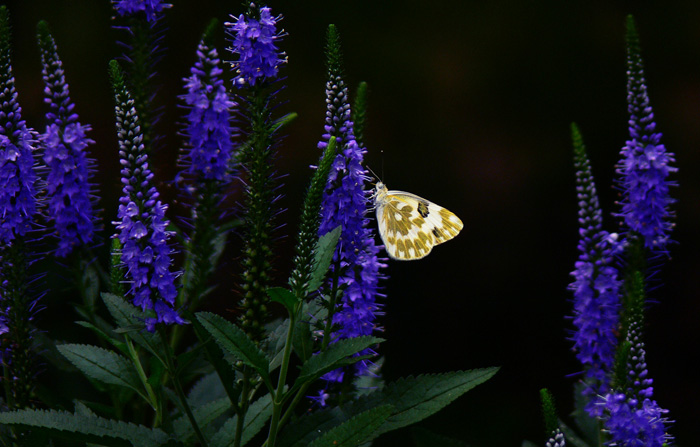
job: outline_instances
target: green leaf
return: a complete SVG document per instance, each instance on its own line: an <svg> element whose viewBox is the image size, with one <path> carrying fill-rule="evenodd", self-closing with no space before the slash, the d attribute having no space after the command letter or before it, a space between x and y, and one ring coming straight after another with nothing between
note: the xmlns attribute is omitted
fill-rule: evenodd
<svg viewBox="0 0 700 447"><path fill-rule="evenodd" d="M11 412L0 413L0 424L7 424L39 431L47 431L53 436L64 438L76 445L82 442L89 442L107 446L155 447L165 445L179 445L169 439L167 434L159 429L150 429L146 427L121 421L107 419L87 414L75 414L64 411L48 410L36 410L27 409Z"/></svg>
<svg viewBox="0 0 700 447"><path fill-rule="evenodd" d="M84 321L77 321L76 324L91 330L99 337L104 340L113 345L115 348L124 353L128 353L128 349L125 343L110 336L106 333L91 323Z"/></svg>
<svg viewBox="0 0 700 447"><path fill-rule="evenodd" d="M137 392L148 400L144 393L137 373L133 366L128 359L118 354L99 347L89 345L69 344L57 346L57 349L88 377L106 384L119 386L129 388Z"/></svg>
<svg viewBox="0 0 700 447"><path fill-rule="evenodd" d="M277 320L272 324L276 324L273 330L268 330L267 341L267 354L272 360L270 361L269 370L272 372L281 365L284 355L284 348L286 341L286 336L290 322L289 318L282 320Z"/></svg>
<svg viewBox="0 0 700 447"><path fill-rule="evenodd" d="M294 352L298 355L302 362L306 362L313 354L313 344L314 340L311 329L311 325L309 321L298 319L295 324L295 328L292 340L292 345ZM308 308L304 305L304 309Z"/></svg>
<svg viewBox="0 0 700 447"><path fill-rule="evenodd" d="M341 226L339 226L320 237L316 246L314 264L307 291L310 293L317 290L322 284L328 270L340 236L341 230Z"/></svg>
<svg viewBox="0 0 700 447"><path fill-rule="evenodd" d="M243 426L243 433L241 439L241 446L243 446L253 438L266 424L272 413L272 400L269 394L262 397L251 404L246 414ZM210 447L228 447L233 445L239 416L235 415L230 418L212 438L210 443Z"/></svg>
<svg viewBox="0 0 700 447"><path fill-rule="evenodd" d="M228 397L223 397L193 410L193 414L198 426L204 429L206 427L232 407ZM182 441L189 441L194 437L195 433L191 423L187 416L184 415L174 420L173 425L175 432L176 438Z"/></svg>
<svg viewBox="0 0 700 447"><path fill-rule="evenodd" d="M207 312L200 312L195 315L205 329L209 332L220 347L225 351L231 354L244 363L254 368L261 376L265 381L269 381L269 361L267 357L241 329L219 316L215 314Z"/></svg>
<svg viewBox="0 0 700 447"><path fill-rule="evenodd" d="M290 315L295 314L296 306L299 300L294 294L285 288L281 287L271 287L266 290L267 295L269 296L271 300L280 303L286 307Z"/></svg>
<svg viewBox="0 0 700 447"><path fill-rule="evenodd" d="M325 432L319 437L309 444L309 447L353 447L377 437L376 431L378 427L382 425L392 412L394 408L390 405L383 405L368 410L358 414L347 421L332 429Z"/></svg>
<svg viewBox="0 0 700 447"><path fill-rule="evenodd" d="M317 437L318 431L326 431L367 410L385 404L392 405L394 409L391 415L377 430L377 435L416 423L437 412L466 392L489 379L497 372L498 368L487 368L467 371L462 371L405 378L388 384L382 389L360 397L337 408L318 411L301 418L293 425L288 425L280 435L278 447L303 447Z"/></svg>
<svg viewBox="0 0 700 447"><path fill-rule="evenodd" d="M197 318L190 318L195 333L199 341L199 344L204 347L207 360L213 365L224 389L231 402L237 402L241 391L241 386L237 383L235 372L224 359L224 354L222 350L203 326Z"/></svg>
<svg viewBox="0 0 700 447"><path fill-rule="evenodd" d="M422 427L412 427L411 432L415 447L467 447L467 444L459 440L440 435Z"/></svg>
<svg viewBox="0 0 700 447"><path fill-rule="evenodd" d="M226 396L226 394L220 379L218 375L214 372L202 376L191 388L187 395L187 400L192 407L199 407L212 401Z"/></svg>
<svg viewBox="0 0 700 447"><path fill-rule="evenodd" d="M145 328L144 322L147 316L144 312L126 301L120 296L109 293L102 293L102 298L115 321L118 326L122 328L121 332L127 333L132 340L158 358L164 364L166 363L163 358L161 353L165 352L159 336L155 333L148 332Z"/></svg>
<svg viewBox="0 0 700 447"><path fill-rule="evenodd" d="M364 356L350 357L353 355L369 347L384 341L384 339L370 336L359 337L339 340L339 341L328 346L326 350L308 359L302 366L297 384L314 380L327 372L342 366L354 363L363 358L368 358Z"/></svg>

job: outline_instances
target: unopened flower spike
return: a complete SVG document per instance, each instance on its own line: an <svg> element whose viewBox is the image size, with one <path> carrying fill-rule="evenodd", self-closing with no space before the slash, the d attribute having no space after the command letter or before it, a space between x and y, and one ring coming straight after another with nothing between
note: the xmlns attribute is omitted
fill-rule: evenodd
<svg viewBox="0 0 700 447"><path fill-rule="evenodd" d="M566 447L566 442L565 437L560 428L553 397L549 391L545 388L540 390L540 394L544 419L545 423L545 428L548 438L545 444L546 447Z"/></svg>
<svg viewBox="0 0 700 447"><path fill-rule="evenodd" d="M676 201L669 194L670 187L677 184L668 177L678 170L672 165L676 162L673 153L667 151L661 140L662 134L657 131L653 112L649 102L638 36L633 16L627 16L627 97L629 117L629 139L621 151L621 159L617 167L618 181L622 195L620 216L628 229L641 238L645 247L653 253L666 253L673 225L672 220L673 214L669 207Z"/></svg>
<svg viewBox="0 0 700 447"><path fill-rule="evenodd" d="M113 0L112 4L116 15L114 28L123 31L127 38L117 43L124 49L124 54L120 59L127 72L127 83L141 121L144 142L147 152L151 152L153 145L159 140L153 128L157 123L161 115L160 109L154 105L157 89L154 79L157 73L156 66L164 53L163 42L166 28L162 19L164 10L171 8L172 4L159 0Z"/></svg>
<svg viewBox="0 0 700 447"><path fill-rule="evenodd" d="M39 309L38 298L31 295L29 288L32 278L28 270L31 264L28 233L32 230L37 212L38 183L35 168L36 133L28 127L22 117L22 110L19 104L11 63L9 14L5 5L0 7L0 365L2 369L0 380L4 382L3 404L11 408L22 408L28 406L32 395L37 367L34 351L35 340L32 320Z"/></svg>
<svg viewBox="0 0 700 447"><path fill-rule="evenodd" d="M118 212L118 221L114 222L119 233L116 236L121 244L121 259L126 269L126 278L130 285L127 295L131 296L133 304L145 311L152 311L156 314L145 321L148 330L154 331L157 323L174 324L184 324L185 322L173 307L177 293L174 283L175 275L170 271L172 250L168 244L168 240L172 233L166 229L168 222L165 216L166 206L159 199L159 194L153 184L153 174L149 168L148 157L143 142L139 117L134 106L134 102L126 88L121 70L117 62L112 60L110 67L116 102L115 111L123 189Z"/></svg>
<svg viewBox="0 0 700 447"><path fill-rule="evenodd" d="M338 226L342 228L332 267L331 282L336 281L342 292L342 300L329 310L332 316L332 325L326 324L324 339L334 340L369 335L380 329L375 322L381 312L381 305L377 303L379 279L384 277L378 272L382 265L378 258L379 247L375 243L374 233L365 214L369 208L369 192L365 187L368 179L366 170L362 165L365 149L358 144L354 136L347 88L342 78L342 61L339 36L335 26L331 25L328 31L326 52L327 56L328 76L326 87L326 100L327 106L324 134L318 145L322 149L326 147L330 138L335 136L338 147L338 151L331 169L322 206L319 235L325 234ZM335 370L322 377L329 382L343 382L344 370ZM367 372L370 362L361 360L355 366L355 373L361 375ZM370 348L360 355L375 353Z"/></svg>
<svg viewBox="0 0 700 447"><path fill-rule="evenodd" d="M666 416L668 410L661 408L653 398L653 381L649 376L646 361L645 345L642 338L643 314L645 300L644 293L644 280L642 274L637 272L632 279L633 284L629 287L630 291L629 303L625 312L626 320L625 350L620 355L618 378L613 385L610 391L598 399L598 404L601 408L606 429L610 436L610 445L638 447L660 447L671 444L672 438L668 432L670 422Z"/></svg>
<svg viewBox="0 0 700 447"><path fill-rule="evenodd" d="M48 216L55 226L54 235L59 242L55 252L57 256L64 257L71 253L75 247L92 243L95 229L95 217L93 206L95 198L90 182L93 161L88 158L85 149L94 142L85 135L91 130L90 125L84 125L79 122L69 95L69 87L65 79L62 63L58 55L56 44L45 21L40 21L37 27L37 32L42 64L42 71L44 83L44 102L50 107L46 115L46 128L40 137L44 150L43 158L49 169L47 181Z"/></svg>
<svg viewBox="0 0 700 447"><path fill-rule="evenodd" d="M574 150L574 162L576 170L576 187L579 206L579 256L572 274L575 280L569 287L573 292L573 322L575 329L572 338L574 342L574 350L585 371L586 394L592 396L607 391L609 375L613 368L617 344L616 333L619 323L621 288L621 282L618 278L619 274L614 265L614 256L620 253L623 247L616 234L611 234L602 229L602 214L590 165L578 126L572 123L572 135ZM600 408L595 405L590 405L586 408L592 415L596 415Z"/></svg>

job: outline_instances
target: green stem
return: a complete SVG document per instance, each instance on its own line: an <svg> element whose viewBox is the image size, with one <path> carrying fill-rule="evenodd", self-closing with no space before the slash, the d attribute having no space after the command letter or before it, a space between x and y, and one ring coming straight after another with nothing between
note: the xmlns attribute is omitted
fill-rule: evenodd
<svg viewBox="0 0 700 447"><path fill-rule="evenodd" d="M199 440L202 447L207 447L208 445L207 441L199 427L187 400L175 368L173 354L169 347L167 337L163 328L159 328L159 332L166 352L166 367L172 378L176 393L195 432Z"/></svg>
<svg viewBox="0 0 700 447"><path fill-rule="evenodd" d="M302 307L303 302L299 302L296 307L294 312L290 317L290 322L285 342L284 352L279 375L277 388L273 396L273 410L269 432L267 443L267 447L274 447L278 430L280 426L280 418L284 401L284 389L291 356L293 335L296 324L297 317Z"/></svg>
<svg viewBox="0 0 700 447"><path fill-rule="evenodd" d="M246 414L249 406L250 398L249 394L250 392L250 369L246 365L243 369L243 384L241 394L241 398L237 413L238 417L237 422L236 431L234 439L234 447L240 447L241 443Z"/></svg>
<svg viewBox="0 0 700 447"><path fill-rule="evenodd" d="M151 386L148 382L148 380L136 350L130 338L125 334L125 340L132 362L136 369L138 375L148 395L148 403L156 412L156 427L161 423L161 415L157 408L159 408L156 396Z"/></svg>

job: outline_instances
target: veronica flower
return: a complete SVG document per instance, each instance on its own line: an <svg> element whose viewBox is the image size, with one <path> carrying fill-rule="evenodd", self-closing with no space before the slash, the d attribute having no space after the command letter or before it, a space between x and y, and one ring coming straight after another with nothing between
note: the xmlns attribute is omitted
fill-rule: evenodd
<svg viewBox="0 0 700 447"><path fill-rule="evenodd" d="M131 288L127 293L133 297L133 303L145 311L149 310L154 311L156 316L147 319L145 323L149 330L153 331L156 323L181 324L186 323L173 308L177 293L174 283L175 275L170 272L171 256L172 251L167 242L173 232L166 230L169 221L165 218L166 206L159 200L159 194L153 184L153 174L150 170L144 146L139 119L133 101L125 87L117 64L113 60L112 69L117 103L115 108L121 169L121 181L123 186L118 213L119 221L114 222L119 233L117 237L122 245L121 260L127 268L126 277L131 283Z"/></svg>
<svg viewBox="0 0 700 447"><path fill-rule="evenodd" d="M623 197L621 201L622 208L620 214L628 228L642 237L645 247L654 252L664 252L669 241L669 237L672 227L670 205L676 201L669 196L669 188L676 184L667 178L678 169L670 165L675 162L674 155L667 151L661 141L661 133L657 132L652 109L649 102L637 32L631 15L628 19L627 48L627 64L628 70L627 97L629 117L629 139L621 152L621 158L617 170Z"/></svg>
<svg viewBox="0 0 700 447"><path fill-rule="evenodd" d="M120 16L131 16L143 12L149 22L153 22L157 20L164 9L172 7L172 4L166 3L160 0L114 0L113 2L114 8Z"/></svg>
<svg viewBox="0 0 700 447"><path fill-rule="evenodd" d="M273 159L275 154L274 132L278 126L273 126L271 107L275 92L270 88L276 80L280 63L284 62L284 53L279 50L276 43L284 34L277 31L277 23L282 16L273 17L267 7L258 7L251 3L246 14L238 17L234 23L226 23L227 33L232 43L228 49L234 57L231 66L235 74L234 84L238 91L241 107L241 116L245 120L248 142L239 157L242 175L246 177L245 195L242 233L244 240L242 262L243 270L240 287L243 296L241 317L239 323L243 330L256 342L262 341L264 333L264 324L268 314L267 308L268 298L266 291L271 281L273 232L275 228L274 218L279 211L273 206L279 196L275 191L278 187L274 173Z"/></svg>
<svg viewBox="0 0 700 447"><path fill-rule="evenodd" d="M67 256L75 246L89 244L93 238L95 218L91 201L90 162L85 153L85 148L94 141L86 137L86 132L90 130L90 126L81 124L78 120L78 115L73 112L74 106L70 99L68 86L54 40L45 22L39 22L38 33L42 61L45 101L50 107L46 115L47 124L45 132L40 137L44 147L44 160L49 168L47 181L48 203L48 216L54 221L58 246L55 254L60 257Z"/></svg>
<svg viewBox="0 0 700 447"><path fill-rule="evenodd" d="M235 73L234 84L241 86L247 85L254 86L262 80L270 80L276 77L279 69L279 65L286 62L285 53L280 51L275 42L281 38L284 34L277 31L277 24L282 16L272 17L269 7L260 7L257 19L250 13L246 15L241 14L234 23L226 23L233 38L230 51L239 58L231 62Z"/></svg>
<svg viewBox="0 0 700 447"><path fill-rule="evenodd" d="M606 392L609 374L613 368L617 344L615 334L619 323L620 295L621 282L618 278L618 272L614 265L614 256L620 253L623 247L616 234L610 234L602 229L602 215L590 166L578 128L572 124L572 132L575 154L576 180L577 196L579 204L579 258L572 273L575 279L569 288L573 291L574 315L573 323L576 329L573 335L574 347L578 359L584 365L589 394ZM594 405L588 408L593 414L600 409Z"/></svg>
<svg viewBox="0 0 700 447"><path fill-rule="evenodd" d="M27 233L32 229L32 223L37 211L37 175L34 168L35 132L27 127L22 117L22 110L18 102L10 56L10 32L8 11L4 5L0 7L0 363L6 383L4 401L10 408L21 408L28 405L36 372L34 353L34 330L30 324L38 308L38 298L30 296L29 285L31 278L28 273L30 263L26 240Z"/></svg>
<svg viewBox="0 0 700 447"><path fill-rule="evenodd" d="M24 236L31 227L32 218L37 210L36 189L37 176L34 168L35 132L27 127L21 116L22 110L17 100L17 93L10 60L10 51L8 13L3 6L0 34L0 219L0 245L8 244L18 236Z"/></svg>
<svg viewBox="0 0 700 447"><path fill-rule="evenodd" d="M113 27L124 32L126 39L117 43L125 50L121 60L128 74L130 92L134 100L136 109L141 120L142 131L144 138L143 143L149 153L158 138L153 128L157 123L161 115L160 108L154 105L157 90L157 86L154 82L157 73L156 65L164 53L164 49L162 44L165 30L163 19L163 11L173 6L160 0L116 0L112 2L116 15Z"/></svg>
<svg viewBox="0 0 700 447"><path fill-rule="evenodd" d="M327 106L325 132L318 147L325 148L331 136L336 136L339 150L332 166L322 206L319 234L323 235L341 224L342 229L333 263L341 269L333 273L338 276L338 283L343 292L342 301L339 308L333 315L333 322L335 326L334 339L349 338L372 334L377 328L375 322L381 307L376 301L381 264L377 256L379 248L375 243L374 233L370 227L366 212L370 208L367 171L362 165L365 149L359 146L353 134L353 127L347 89L341 76L340 45L336 29L331 26L328 34L329 78L326 88L326 100ZM342 381L343 370L336 370L323 377L329 381ZM357 374L364 374L370 363L363 361L356 364ZM373 353L369 350L361 354Z"/></svg>
<svg viewBox="0 0 700 447"><path fill-rule="evenodd" d="M187 93L182 97L189 108L186 132L188 138L189 146L184 158L187 173L196 179L222 182L227 180L229 163L232 156L232 137L235 130L231 125L231 112L235 104L229 96L221 78L223 71L220 67L220 60L216 48L203 38L197 49L197 61L191 69L191 76L185 79Z"/></svg>
<svg viewBox="0 0 700 447"><path fill-rule="evenodd" d="M652 381L649 377L645 357L645 348L641 338L641 330L639 321L632 321L626 339L630 346L627 365L628 374L626 392L614 390L599 399L599 404L604 411L604 417L605 427L610 435L610 441L608 445L615 446L638 447L660 447L671 442L672 438L667 432L667 426L670 422L666 417L668 410L662 409L653 398L653 392Z"/></svg>

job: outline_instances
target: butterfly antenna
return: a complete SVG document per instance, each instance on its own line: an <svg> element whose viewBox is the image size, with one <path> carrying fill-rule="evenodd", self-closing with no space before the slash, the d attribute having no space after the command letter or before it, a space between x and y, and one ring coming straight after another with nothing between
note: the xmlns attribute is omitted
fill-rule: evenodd
<svg viewBox="0 0 700 447"><path fill-rule="evenodd" d="M367 168L377 181L381 181L380 179L372 169L367 165L365 167Z"/></svg>

